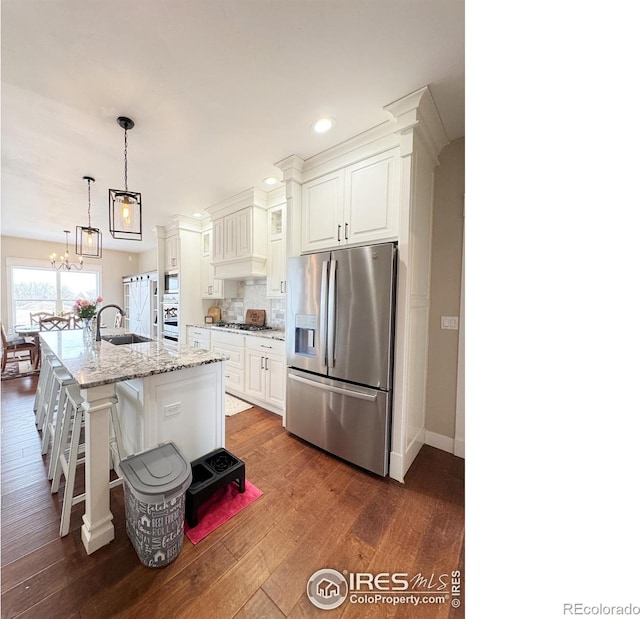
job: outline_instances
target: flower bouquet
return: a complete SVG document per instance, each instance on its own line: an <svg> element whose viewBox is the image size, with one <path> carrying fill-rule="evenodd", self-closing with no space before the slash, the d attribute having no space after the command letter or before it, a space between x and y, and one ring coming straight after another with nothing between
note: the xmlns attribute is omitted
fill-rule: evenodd
<svg viewBox="0 0 640 619"><path fill-rule="evenodd" d="M87 320L94 318L97 314L98 306L104 300L100 295L93 302L86 299L80 299L76 300L73 306L73 311L78 319Z"/></svg>

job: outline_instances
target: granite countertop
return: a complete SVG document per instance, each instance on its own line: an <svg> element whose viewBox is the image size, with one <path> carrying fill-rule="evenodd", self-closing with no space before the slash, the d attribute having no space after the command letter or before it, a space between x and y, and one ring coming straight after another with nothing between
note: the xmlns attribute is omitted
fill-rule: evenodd
<svg viewBox="0 0 640 619"><path fill-rule="evenodd" d="M285 330L281 329L269 329L261 331L253 331L238 329L227 327L221 327L211 324L190 324L186 326L189 327L189 326L217 331L237 333L243 335L285 341Z"/></svg>
<svg viewBox="0 0 640 619"><path fill-rule="evenodd" d="M87 388L184 369L227 360L227 356L222 354L161 341L153 340L149 342L123 345L115 345L106 341L96 342L85 342L83 330L63 330L40 333L40 338L52 351L82 388ZM126 334L130 332L123 328L101 328L101 336Z"/></svg>

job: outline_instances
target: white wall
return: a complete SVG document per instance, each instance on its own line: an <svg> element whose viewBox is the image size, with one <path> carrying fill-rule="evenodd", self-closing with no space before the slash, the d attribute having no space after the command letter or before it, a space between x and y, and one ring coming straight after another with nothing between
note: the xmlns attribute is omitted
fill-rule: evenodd
<svg viewBox="0 0 640 619"><path fill-rule="evenodd" d="M138 254L138 268L140 273L148 272L157 270L157 248L152 249Z"/></svg>
<svg viewBox="0 0 640 619"><path fill-rule="evenodd" d="M458 316L460 312L462 261L463 250L465 149L464 137L451 143L438 154L440 165L435 169L434 185L431 288L430 295L429 342L427 377L426 443L452 451L456 419L459 330L441 330L441 316Z"/></svg>

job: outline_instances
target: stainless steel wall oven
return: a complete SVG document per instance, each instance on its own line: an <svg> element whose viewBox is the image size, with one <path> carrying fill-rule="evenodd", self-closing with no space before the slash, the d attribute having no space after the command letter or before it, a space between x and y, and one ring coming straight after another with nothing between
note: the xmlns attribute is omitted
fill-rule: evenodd
<svg viewBox="0 0 640 619"><path fill-rule="evenodd" d="M163 297L162 312L162 332L163 338L169 340L177 342L179 341L179 302L176 295L166 295Z"/></svg>

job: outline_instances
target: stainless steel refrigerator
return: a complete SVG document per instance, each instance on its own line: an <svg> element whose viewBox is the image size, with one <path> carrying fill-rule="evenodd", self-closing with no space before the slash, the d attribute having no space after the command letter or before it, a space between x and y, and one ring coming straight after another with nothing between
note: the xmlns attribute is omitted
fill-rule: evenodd
<svg viewBox="0 0 640 619"><path fill-rule="evenodd" d="M391 243L336 250L290 258L287 265L287 319L286 323L287 381L286 427L288 431L333 454L380 475L388 474L392 393L393 351L395 304L396 246Z"/></svg>

